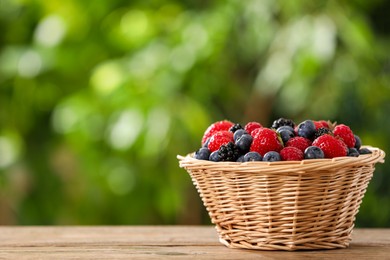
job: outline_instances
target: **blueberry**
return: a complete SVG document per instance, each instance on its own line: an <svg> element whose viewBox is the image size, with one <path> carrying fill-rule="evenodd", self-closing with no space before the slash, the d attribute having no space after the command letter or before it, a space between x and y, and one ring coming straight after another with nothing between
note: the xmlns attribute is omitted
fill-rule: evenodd
<svg viewBox="0 0 390 260"><path fill-rule="evenodd" d="M348 148L348 156L353 157L358 157L359 155L359 151L355 148Z"/></svg>
<svg viewBox="0 0 390 260"><path fill-rule="evenodd" d="M241 155L237 160L237 162L244 162L244 155Z"/></svg>
<svg viewBox="0 0 390 260"><path fill-rule="evenodd" d="M361 145L361 140L359 136L355 135L354 134L355 140L355 144L354 149L355 147L358 151L360 149Z"/></svg>
<svg viewBox="0 0 390 260"><path fill-rule="evenodd" d="M260 161L262 160L262 156L257 152L249 152L244 155L244 162L253 161Z"/></svg>
<svg viewBox="0 0 390 260"><path fill-rule="evenodd" d="M208 138L205 143L204 143L202 147L204 148L208 148L208 145L210 141L210 138Z"/></svg>
<svg viewBox="0 0 390 260"><path fill-rule="evenodd" d="M199 149L195 154L195 158L201 160L209 160L210 152L211 151L207 148L202 147L202 148Z"/></svg>
<svg viewBox="0 0 390 260"><path fill-rule="evenodd" d="M212 152L209 157L210 162L211 161L218 162L219 160L218 150L213 152Z"/></svg>
<svg viewBox="0 0 390 260"><path fill-rule="evenodd" d="M280 133L280 131L287 130L292 131L290 132L294 133L294 129L290 126L284 125L286 126L282 126L278 128L277 128L276 132Z"/></svg>
<svg viewBox="0 0 390 260"><path fill-rule="evenodd" d="M274 161L281 161L281 158L279 153L275 151L270 151L265 154L264 153L263 161L273 162Z"/></svg>
<svg viewBox="0 0 390 260"><path fill-rule="evenodd" d="M370 154L373 152L371 151L367 148L362 148L358 150L359 154Z"/></svg>
<svg viewBox="0 0 390 260"><path fill-rule="evenodd" d="M310 146L306 148L304 152L304 158L307 159L323 159L324 157L324 153L321 148L320 148L316 146Z"/></svg>
<svg viewBox="0 0 390 260"><path fill-rule="evenodd" d="M234 132L234 136L232 137L234 137L234 141L238 140L243 134L249 134L243 129L239 129Z"/></svg>
<svg viewBox="0 0 390 260"><path fill-rule="evenodd" d="M237 139L235 143L238 149L239 149L241 153L245 153L245 152L249 151L251 145L253 140L253 137L251 135L247 134L243 134L240 138ZM237 131L239 131L238 129Z"/></svg>
<svg viewBox="0 0 390 260"><path fill-rule="evenodd" d="M286 144L288 140L295 136L294 133L289 130L285 129L284 130L282 129L279 133L282 140L284 144Z"/></svg>
<svg viewBox="0 0 390 260"><path fill-rule="evenodd" d="M311 120L306 120L304 121L298 125L298 136L304 137L308 139L312 140L316 131L316 128L314 122Z"/></svg>

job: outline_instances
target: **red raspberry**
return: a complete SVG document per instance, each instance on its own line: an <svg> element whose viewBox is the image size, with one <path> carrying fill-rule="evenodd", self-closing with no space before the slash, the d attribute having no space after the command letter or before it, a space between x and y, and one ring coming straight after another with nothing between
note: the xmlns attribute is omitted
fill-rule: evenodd
<svg viewBox="0 0 390 260"><path fill-rule="evenodd" d="M325 134L315 139L312 145L318 147L322 149L326 158L330 158L346 156L347 155L347 151L348 149L345 143L341 140L328 134Z"/></svg>
<svg viewBox="0 0 390 260"><path fill-rule="evenodd" d="M277 134L275 131L268 128L262 128L259 130L255 130L258 131L254 137L253 136L253 141L250 148L250 151L254 151L259 153L260 155L264 156L264 154L270 151L274 151L279 152L283 147L282 143Z"/></svg>
<svg viewBox="0 0 390 260"><path fill-rule="evenodd" d="M304 159L304 153L299 149L295 147L291 146L290 147L286 147L281 150L280 153L281 159L284 161L299 161Z"/></svg>
<svg viewBox="0 0 390 260"><path fill-rule="evenodd" d="M261 128L256 128L254 129L253 129L250 135L253 137L254 137L263 129Z"/></svg>
<svg viewBox="0 0 390 260"><path fill-rule="evenodd" d="M233 142L234 144L233 133L229 131L220 131L216 133L210 138L210 141L208 145L208 149L212 152L217 150L223 145L225 145L229 143L229 142Z"/></svg>
<svg viewBox="0 0 390 260"><path fill-rule="evenodd" d="M347 126L343 124L340 124L336 126L333 131L334 135L340 137L349 148L353 148L355 145L355 138L353 133L351 129Z"/></svg>
<svg viewBox="0 0 390 260"><path fill-rule="evenodd" d="M264 127L259 123L257 122L250 122L246 124L244 128L247 133L253 136L252 133L252 131L256 129Z"/></svg>
<svg viewBox="0 0 390 260"><path fill-rule="evenodd" d="M326 128L329 129L329 125L328 122L324 121L326 120L321 120L319 121L313 121L316 127L316 129L322 128Z"/></svg>
<svg viewBox="0 0 390 260"><path fill-rule="evenodd" d="M311 141L309 139L302 137L297 136L297 137L290 138L287 142L285 146L288 147L295 147L302 151L302 152L306 151L304 150L311 145Z"/></svg>
<svg viewBox="0 0 390 260"><path fill-rule="evenodd" d="M209 138L217 132L222 131L226 131L230 129L234 124L232 122L225 120L223 121L219 121L212 124L207 128L203 136L202 141L202 145L206 142L208 138Z"/></svg>

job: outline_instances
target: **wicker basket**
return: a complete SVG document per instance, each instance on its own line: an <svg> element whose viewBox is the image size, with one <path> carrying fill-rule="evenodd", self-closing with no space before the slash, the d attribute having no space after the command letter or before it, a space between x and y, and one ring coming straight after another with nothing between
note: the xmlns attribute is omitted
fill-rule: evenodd
<svg viewBox="0 0 390 260"><path fill-rule="evenodd" d="M190 155L178 157L181 167L186 169L190 175L211 218L216 227L221 243L231 248L238 248L268 250L303 250L344 248L349 245L356 215L369 182L373 175L376 163L384 161L385 153L378 148L368 147L373 153L356 157L342 157L331 159L294 161L284 162L250 162L246 163L226 162L213 162L195 159Z"/></svg>

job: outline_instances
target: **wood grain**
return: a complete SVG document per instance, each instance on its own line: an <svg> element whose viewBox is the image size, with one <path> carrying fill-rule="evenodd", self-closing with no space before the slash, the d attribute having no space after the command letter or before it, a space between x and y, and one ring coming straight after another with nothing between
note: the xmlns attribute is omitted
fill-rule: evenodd
<svg viewBox="0 0 390 260"><path fill-rule="evenodd" d="M214 227L210 226L87 226L77 227L67 226L63 227L57 226L2 226L0 230L0 259L165 259L169 258L180 259L279 259L300 259L304 258L317 259L331 258L336 259L390 259L390 229L354 229L350 248L344 249L286 252L282 251L261 251L227 248L218 242L217 234Z"/></svg>

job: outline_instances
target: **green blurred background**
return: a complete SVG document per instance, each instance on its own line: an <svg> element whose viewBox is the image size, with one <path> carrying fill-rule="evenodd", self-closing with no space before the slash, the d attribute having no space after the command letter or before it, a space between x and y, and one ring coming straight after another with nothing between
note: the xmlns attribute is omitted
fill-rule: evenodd
<svg viewBox="0 0 390 260"><path fill-rule="evenodd" d="M348 124L366 143L390 152L390 2L385 0L363 1L288 1L254 0L203 1L195 0L139 1L106 0L92 1L0 0L0 224L67 225L100 224L206 224L211 222L187 173L178 167L177 154L183 155L198 149L204 131L211 122L227 119L243 124L253 120L268 126L278 117L292 118L297 122L306 119L327 119ZM379 164L370 184L355 224L361 227L390 227L390 164Z"/></svg>

